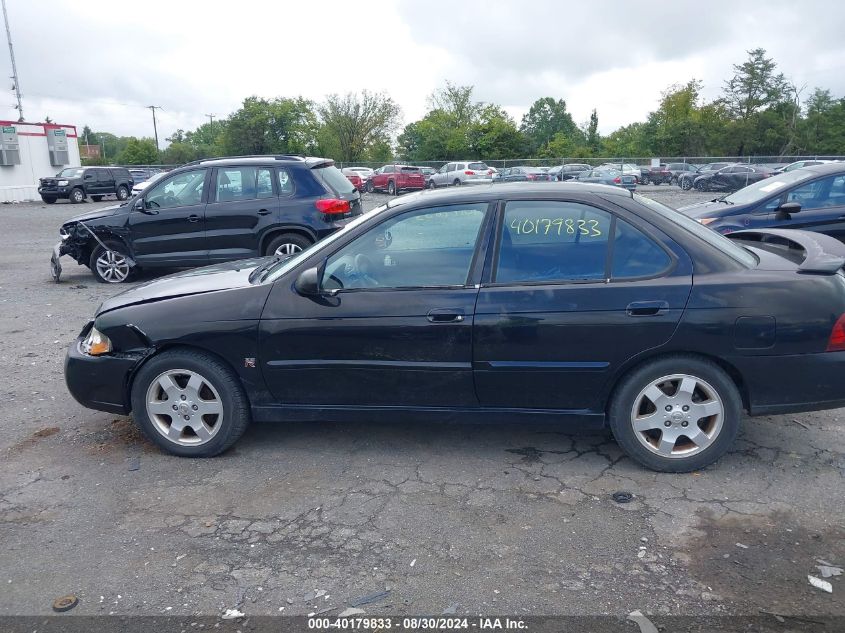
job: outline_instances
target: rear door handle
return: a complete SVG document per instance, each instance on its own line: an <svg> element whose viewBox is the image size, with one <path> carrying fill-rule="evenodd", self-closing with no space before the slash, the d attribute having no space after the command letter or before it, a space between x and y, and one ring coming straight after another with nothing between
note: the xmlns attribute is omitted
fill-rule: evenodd
<svg viewBox="0 0 845 633"><path fill-rule="evenodd" d="M669 308L667 301L637 301L629 304L626 308L626 312L628 316L654 316L660 314L660 312Z"/></svg>
<svg viewBox="0 0 845 633"><path fill-rule="evenodd" d="M447 308L449 309L433 309L427 313L427 321L434 323L449 323L462 322L464 319L464 311L461 309Z"/></svg>
<svg viewBox="0 0 845 633"><path fill-rule="evenodd" d="M186 218L190 222L198 222L201 218L201 216L194 214L191 215Z"/></svg>
<svg viewBox="0 0 845 633"><path fill-rule="evenodd" d="M267 215L269 215L271 212L269 210L265 209L259 209L257 213L262 216Z"/></svg>

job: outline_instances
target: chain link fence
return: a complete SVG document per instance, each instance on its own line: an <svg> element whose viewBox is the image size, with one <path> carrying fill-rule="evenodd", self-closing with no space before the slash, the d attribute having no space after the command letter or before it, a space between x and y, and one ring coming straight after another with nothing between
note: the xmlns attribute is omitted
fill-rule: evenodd
<svg viewBox="0 0 845 633"><path fill-rule="evenodd" d="M499 169L518 166L550 167L575 163L596 166L608 163L625 163L640 166L650 166L657 157L621 157L607 156L603 157L529 158L502 159L478 161ZM695 165L701 165L716 162L746 163L767 166L781 166L800 160L845 160L845 156L820 156L680 156L660 157L659 162L664 164L675 163L689 163ZM335 161L338 167L360 166L375 169L387 164L406 164L437 169L450 162L470 162L470 159L455 160L419 161L370 162L366 161L348 162Z"/></svg>

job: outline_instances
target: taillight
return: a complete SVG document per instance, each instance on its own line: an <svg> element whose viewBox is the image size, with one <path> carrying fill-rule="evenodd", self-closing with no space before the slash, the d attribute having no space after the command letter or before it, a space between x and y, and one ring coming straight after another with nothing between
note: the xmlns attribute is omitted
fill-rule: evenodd
<svg viewBox="0 0 845 633"><path fill-rule="evenodd" d="M622 182L620 177L616 177L613 182L619 184Z"/></svg>
<svg viewBox="0 0 845 633"><path fill-rule="evenodd" d="M830 335L828 345L826 351L830 352L835 351L845 351L845 313L839 317L834 325Z"/></svg>
<svg viewBox="0 0 845 633"><path fill-rule="evenodd" d="M315 202L316 208L322 213L330 215L348 213L351 209L350 204L347 200L335 199L320 199Z"/></svg>
<svg viewBox="0 0 845 633"><path fill-rule="evenodd" d="M471 170L467 170L463 173L465 173L465 175L475 175L475 172Z"/></svg>

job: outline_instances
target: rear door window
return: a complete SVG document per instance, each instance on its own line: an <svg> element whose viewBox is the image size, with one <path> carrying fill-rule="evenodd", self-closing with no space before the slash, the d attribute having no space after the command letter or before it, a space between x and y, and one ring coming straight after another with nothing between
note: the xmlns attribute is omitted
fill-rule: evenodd
<svg viewBox="0 0 845 633"><path fill-rule="evenodd" d="M564 282L572 281L601 280L606 279L608 246L611 223L611 214L581 203L558 201L512 201L505 207L498 259L494 282L499 283Z"/></svg>
<svg viewBox="0 0 845 633"><path fill-rule="evenodd" d="M610 280L657 277L666 272L671 265L672 261L666 251L650 238L631 225L617 217L613 243L611 273Z"/></svg>
<svg viewBox="0 0 845 633"><path fill-rule="evenodd" d="M267 168L247 167L236 167L218 168L215 185L215 200L219 202L235 201L268 198L273 196L271 169Z"/></svg>

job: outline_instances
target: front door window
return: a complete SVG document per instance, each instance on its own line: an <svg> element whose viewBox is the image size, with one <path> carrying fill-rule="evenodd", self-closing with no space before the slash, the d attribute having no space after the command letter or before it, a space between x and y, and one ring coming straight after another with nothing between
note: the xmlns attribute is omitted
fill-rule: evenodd
<svg viewBox="0 0 845 633"><path fill-rule="evenodd" d="M330 257L324 269L323 288L327 290L355 290L377 288L423 288L463 286L466 282L481 227L488 205L483 202L411 211L380 223Z"/></svg>

